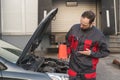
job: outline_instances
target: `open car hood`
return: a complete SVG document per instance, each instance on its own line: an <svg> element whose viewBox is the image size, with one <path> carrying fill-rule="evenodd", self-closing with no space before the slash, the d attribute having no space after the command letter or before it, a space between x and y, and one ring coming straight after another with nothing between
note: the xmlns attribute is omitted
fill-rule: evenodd
<svg viewBox="0 0 120 80"><path fill-rule="evenodd" d="M20 64L23 60L28 54L32 54L34 51L39 45L41 41L44 36L45 32L46 32L49 25L52 20L56 14L58 10L58 8L54 8L56 9L51 10L47 15L44 19L43 17L43 20L42 20L33 34L27 44L23 50L23 51L17 62L17 64Z"/></svg>

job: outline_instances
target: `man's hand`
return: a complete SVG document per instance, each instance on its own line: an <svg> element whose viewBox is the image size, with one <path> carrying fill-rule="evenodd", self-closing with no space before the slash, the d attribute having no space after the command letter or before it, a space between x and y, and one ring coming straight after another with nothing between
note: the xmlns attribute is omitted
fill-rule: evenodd
<svg viewBox="0 0 120 80"><path fill-rule="evenodd" d="M86 51L78 51L79 53L85 55L89 56L91 54L91 50L87 48Z"/></svg>

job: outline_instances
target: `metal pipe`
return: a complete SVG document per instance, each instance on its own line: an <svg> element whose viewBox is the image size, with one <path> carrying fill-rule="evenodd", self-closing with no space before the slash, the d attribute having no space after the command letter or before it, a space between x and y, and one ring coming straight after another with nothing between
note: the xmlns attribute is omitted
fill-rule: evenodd
<svg viewBox="0 0 120 80"><path fill-rule="evenodd" d="M116 9L116 0L114 0L114 15L115 19L114 17L115 21L115 33L117 36L117 22Z"/></svg>
<svg viewBox="0 0 120 80"><path fill-rule="evenodd" d="M2 30L1 26L2 28L1 23L1 13L0 15L0 40L2 37L2 31L1 28ZM1 12L1 0L0 1L0 14Z"/></svg>
<svg viewBox="0 0 120 80"><path fill-rule="evenodd" d="M106 10L106 14L107 26L109 29L110 25L110 19L109 10Z"/></svg>

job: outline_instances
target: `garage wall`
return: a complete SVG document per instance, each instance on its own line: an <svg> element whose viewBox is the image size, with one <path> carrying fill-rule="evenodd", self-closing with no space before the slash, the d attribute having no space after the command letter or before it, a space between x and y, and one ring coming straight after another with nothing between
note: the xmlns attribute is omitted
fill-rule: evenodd
<svg viewBox="0 0 120 80"><path fill-rule="evenodd" d="M119 23L118 21L119 29L119 33L120 31L120 0L118 4L119 5L118 9L119 8L118 12L119 14L118 13L119 19L118 18Z"/></svg>
<svg viewBox="0 0 120 80"><path fill-rule="evenodd" d="M36 28L38 24L38 0L1 0L2 10L1 14L2 12L2 39L22 49L24 48L31 36Z"/></svg>
<svg viewBox="0 0 120 80"><path fill-rule="evenodd" d="M0 1L0 40L2 35L1 28L1 0Z"/></svg>
<svg viewBox="0 0 120 80"><path fill-rule="evenodd" d="M36 29L37 25L38 8L38 0L1 0L2 6L2 31L3 35L27 35L32 34L35 29Z"/></svg>
<svg viewBox="0 0 120 80"><path fill-rule="evenodd" d="M59 9L57 14L53 21L52 22L52 32L66 32L70 29L73 24L79 23L80 20L79 20L82 13L83 12L87 10L91 10L95 12L96 14L96 2L95 1L97 0L81 0L78 2L78 6L72 7L66 7L65 2L65 0L53 0L53 7L58 7L58 9Z"/></svg>
<svg viewBox="0 0 120 80"><path fill-rule="evenodd" d="M116 9L117 13L116 11L116 16L118 16L117 19L117 24L118 34L120 34L120 0L116 0L116 6L117 4Z"/></svg>

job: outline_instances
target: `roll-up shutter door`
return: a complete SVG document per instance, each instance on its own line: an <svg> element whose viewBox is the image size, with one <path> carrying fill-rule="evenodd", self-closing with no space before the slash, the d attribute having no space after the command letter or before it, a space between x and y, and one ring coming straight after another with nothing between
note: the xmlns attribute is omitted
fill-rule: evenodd
<svg viewBox="0 0 120 80"><path fill-rule="evenodd" d="M71 27L73 25L77 23L79 23L81 14L85 11L87 10L91 10L95 12L96 14L96 6L95 2L78 2L78 6L71 7L67 7L65 4L65 1L59 0L57 2L57 0L53 2L53 7L58 7L58 12L56 16L52 22L52 32L67 32Z"/></svg>

